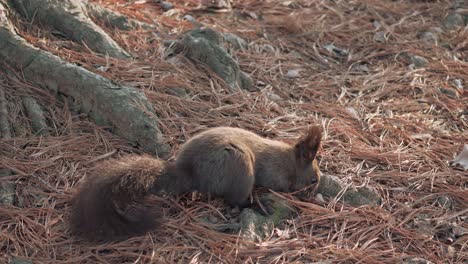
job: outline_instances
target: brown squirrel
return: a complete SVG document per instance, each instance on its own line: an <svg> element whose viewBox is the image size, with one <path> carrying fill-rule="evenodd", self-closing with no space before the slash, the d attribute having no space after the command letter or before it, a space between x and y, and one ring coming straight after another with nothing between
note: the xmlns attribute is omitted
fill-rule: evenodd
<svg viewBox="0 0 468 264"><path fill-rule="evenodd" d="M74 199L71 217L71 230L92 240L112 240L145 233L157 226L160 213L155 204L144 200L147 194L159 194L164 191L175 195L192 191L211 194L222 197L231 205L242 206L246 204L254 186L264 187L277 191L288 192L302 189L319 182L320 172L315 158L323 135L319 126L313 126L293 145L264 138L254 133L238 128L222 127L212 128L193 137L183 145L174 163L147 156L130 156L117 160L110 160L102 163L89 176Z"/></svg>

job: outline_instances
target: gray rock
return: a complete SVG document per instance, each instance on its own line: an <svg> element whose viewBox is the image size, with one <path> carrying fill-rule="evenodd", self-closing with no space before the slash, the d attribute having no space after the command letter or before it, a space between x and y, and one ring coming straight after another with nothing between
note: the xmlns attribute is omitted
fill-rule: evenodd
<svg viewBox="0 0 468 264"><path fill-rule="evenodd" d="M458 90L463 91L465 88L463 84L461 79L455 79L453 82L454 85Z"/></svg>
<svg viewBox="0 0 468 264"><path fill-rule="evenodd" d="M214 223L218 223L219 221L219 220L216 216L210 215L208 218L209 222Z"/></svg>
<svg viewBox="0 0 468 264"><path fill-rule="evenodd" d="M423 31L418 34L418 38L426 42L427 43L437 45L439 41L439 38L438 33L437 33L433 31Z"/></svg>
<svg viewBox="0 0 468 264"><path fill-rule="evenodd" d="M361 63L354 66L354 68L358 71L367 73L370 72L369 65L365 63Z"/></svg>
<svg viewBox="0 0 468 264"><path fill-rule="evenodd" d="M451 13L444 19L443 23L442 23L445 28L449 30L452 30L464 27L465 25L465 23L463 15L456 13Z"/></svg>
<svg viewBox="0 0 468 264"><path fill-rule="evenodd" d="M269 214L268 217L273 223L275 226L277 225L283 220L290 217L294 211L292 207L287 201L276 196L270 193L264 195L259 198L260 202L267 208Z"/></svg>
<svg viewBox="0 0 468 264"><path fill-rule="evenodd" d="M174 5L172 3L168 2L163 2L161 3L161 7L164 11L168 11L174 8Z"/></svg>
<svg viewBox="0 0 468 264"><path fill-rule="evenodd" d="M421 56L415 55L411 55L411 60L415 67L418 68L425 67L423 66L427 65L428 61L427 59Z"/></svg>
<svg viewBox="0 0 468 264"><path fill-rule="evenodd" d="M381 27L381 23L378 21L376 20L375 19L372 23L375 29L379 29Z"/></svg>
<svg viewBox="0 0 468 264"><path fill-rule="evenodd" d="M190 15L185 15L183 18L188 21L192 23L197 23L196 19L192 16Z"/></svg>
<svg viewBox="0 0 468 264"><path fill-rule="evenodd" d="M366 186L358 188L351 186L345 192L341 198L340 201L353 206L372 205L378 205L381 203L381 199L379 195L375 189ZM330 198L334 198L344 189L344 185L338 177L329 175L323 175L320 179L319 185L317 189L317 193L319 193L326 197Z"/></svg>
<svg viewBox="0 0 468 264"><path fill-rule="evenodd" d="M271 101L276 102L280 101L283 99L280 96L272 92L271 92L267 94L267 96Z"/></svg>
<svg viewBox="0 0 468 264"><path fill-rule="evenodd" d="M267 194L260 197L259 200L266 209L268 214L269 215L265 216L251 209L247 208L241 212L240 217L241 235L246 239L254 241L261 241L268 237L272 232L275 226L277 226L283 220L290 217L294 211L287 201L280 198L272 194Z"/></svg>
<svg viewBox="0 0 468 264"><path fill-rule="evenodd" d="M300 77L300 71L296 69L292 69L294 70L290 70L286 73L286 77L289 78L296 78Z"/></svg>
<svg viewBox="0 0 468 264"><path fill-rule="evenodd" d="M458 92L454 89L450 88L446 88L440 87L439 90L441 93L445 94L449 97L455 99L459 98L459 96Z"/></svg>
<svg viewBox="0 0 468 264"><path fill-rule="evenodd" d="M336 54L337 56L341 56L343 57L348 55L348 50L341 48L337 47L333 44L326 44L328 45L324 45L324 47L328 52Z"/></svg>
<svg viewBox="0 0 468 264"><path fill-rule="evenodd" d="M374 40L377 42L383 43L386 42L385 32L383 31L379 31L377 32L376 32L374 36Z"/></svg>
<svg viewBox="0 0 468 264"><path fill-rule="evenodd" d="M241 236L245 239L258 242L263 240L271 233L273 229L273 225L272 221L251 209L247 208L242 211L240 216Z"/></svg>

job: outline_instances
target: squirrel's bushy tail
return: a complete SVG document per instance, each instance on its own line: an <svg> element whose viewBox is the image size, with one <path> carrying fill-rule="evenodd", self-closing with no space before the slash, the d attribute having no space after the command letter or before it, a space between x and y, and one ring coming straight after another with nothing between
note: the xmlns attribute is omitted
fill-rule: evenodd
<svg viewBox="0 0 468 264"><path fill-rule="evenodd" d="M134 235L142 234L158 226L160 211L154 203L142 202L158 177L165 173L166 163L162 160L146 156L135 156L131 155L120 159L109 160L101 163L90 174L74 198L71 215L71 223L70 227L72 232L92 240L112 240L125 238Z"/></svg>

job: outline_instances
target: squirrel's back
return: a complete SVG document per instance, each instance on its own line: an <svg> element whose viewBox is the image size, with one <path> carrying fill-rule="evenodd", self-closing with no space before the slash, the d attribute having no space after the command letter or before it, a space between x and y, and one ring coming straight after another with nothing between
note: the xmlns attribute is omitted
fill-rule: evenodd
<svg viewBox="0 0 468 264"><path fill-rule="evenodd" d="M193 137L182 146L176 160L177 167L182 168L193 178L194 189L204 192L208 192L222 195L226 197L226 193L235 193L235 195L227 194L230 198L226 199L234 204L242 204L248 197L254 185L266 187L278 191L288 191L309 185L317 181L319 176L318 167L312 164L321 139L321 130L315 127L308 132L308 136L300 140L295 146L279 141L267 139L245 129L226 127L218 127L207 130ZM307 157L300 156L310 152L311 156Z"/></svg>

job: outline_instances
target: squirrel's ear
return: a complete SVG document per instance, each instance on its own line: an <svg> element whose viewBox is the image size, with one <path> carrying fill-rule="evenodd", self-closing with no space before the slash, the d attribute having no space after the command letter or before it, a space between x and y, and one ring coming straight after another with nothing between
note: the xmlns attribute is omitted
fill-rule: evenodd
<svg viewBox="0 0 468 264"><path fill-rule="evenodd" d="M322 131L321 127L317 126L313 126L308 130L306 135L301 138L295 145L296 156L301 159L307 162L311 162L314 160L320 146L322 135Z"/></svg>

